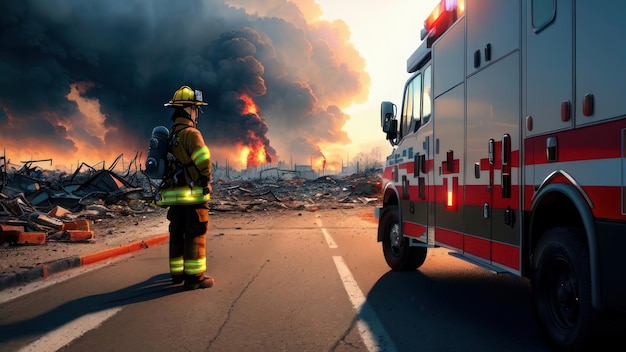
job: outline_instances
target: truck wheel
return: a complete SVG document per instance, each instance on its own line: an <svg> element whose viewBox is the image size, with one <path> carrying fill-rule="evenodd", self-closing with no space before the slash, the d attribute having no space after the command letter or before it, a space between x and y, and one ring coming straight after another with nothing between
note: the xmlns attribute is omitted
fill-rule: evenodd
<svg viewBox="0 0 626 352"><path fill-rule="evenodd" d="M591 302L591 280L589 255L584 235L580 230L569 228L553 228L543 234L537 246L533 257L532 292L534 305L544 332L548 338L557 348L565 350L573 350L583 345L591 333L594 325L594 312Z"/></svg>
<svg viewBox="0 0 626 352"><path fill-rule="evenodd" d="M390 268L395 271L411 271L416 269L422 265L426 259L427 247L409 247L409 240L402 235L398 214L396 207L385 211L381 221L384 231L382 240L382 244L384 256L387 263Z"/></svg>

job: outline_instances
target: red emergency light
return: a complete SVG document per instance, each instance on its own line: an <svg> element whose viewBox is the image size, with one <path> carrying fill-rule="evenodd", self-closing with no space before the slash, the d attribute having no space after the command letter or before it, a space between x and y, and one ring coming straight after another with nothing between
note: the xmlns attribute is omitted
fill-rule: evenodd
<svg viewBox="0 0 626 352"><path fill-rule="evenodd" d="M428 47L439 37L459 18L463 15L465 7L465 0L442 0L433 10L424 23L424 31L422 31L421 39L428 38Z"/></svg>

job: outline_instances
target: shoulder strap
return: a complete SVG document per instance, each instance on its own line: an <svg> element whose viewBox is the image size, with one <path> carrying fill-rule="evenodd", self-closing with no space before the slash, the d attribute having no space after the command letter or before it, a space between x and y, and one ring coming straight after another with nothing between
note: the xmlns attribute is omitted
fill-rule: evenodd
<svg viewBox="0 0 626 352"><path fill-rule="evenodd" d="M174 137L176 136L182 131L186 129L192 127L188 125L178 124L174 124L171 131L170 132L169 138L170 140ZM185 126L182 129L175 131L175 127L181 125Z"/></svg>
<svg viewBox="0 0 626 352"><path fill-rule="evenodd" d="M194 160L191 160L187 163L184 164L177 159L176 160L177 164L181 166L182 167L184 172L188 179L191 179L191 176L188 170L189 167L193 166L201 177L202 177L201 172L201 171L193 161ZM192 126L186 125L183 128L175 132L173 132L174 128L173 128L171 133L170 134L168 143L169 145L170 151L173 155L173 150L174 146L173 144L175 136L176 138L180 132ZM190 156L189 154L186 155Z"/></svg>
<svg viewBox="0 0 626 352"><path fill-rule="evenodd" d="M169 142L170 153L171 151L173 155L173 149L175 145L172 145L176 142L174 138L178 137L178 134L184 130L191 127L192 126L186 125L183 128L174 132L174 128L170 134L168 144ZM193 164L194 166L193 161L188 162L190 163L183 164L181 163L182 166L187 167Z"/></svg>

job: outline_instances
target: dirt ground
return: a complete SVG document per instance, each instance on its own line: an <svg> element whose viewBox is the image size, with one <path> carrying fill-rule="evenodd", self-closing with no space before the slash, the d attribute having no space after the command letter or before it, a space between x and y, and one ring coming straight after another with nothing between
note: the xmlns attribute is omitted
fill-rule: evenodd
<svg viewBox="0 0 626 352"><path fill-rule="evenodd" d="M91 228L94 232L94 239L86 242L78 243L57 242L49 241L43 245L6 245L0 246L0 276L24 272L41 263L45 263L74 256L86 255L144 240L168 233L168 221L166 217L166 209L149 207L139 212L96 220L92 223ZM342 205L301 210L285 209L274 209L270 211L235 212L210 211L211 219L209 231L209 236L220 235L223 228L235 228L252 223L262 225L269 215L273 217L273 223L279 223L310 212L341 212L342 218L357 217L370 221L376 222L373 216L374 205Z"/></svg>

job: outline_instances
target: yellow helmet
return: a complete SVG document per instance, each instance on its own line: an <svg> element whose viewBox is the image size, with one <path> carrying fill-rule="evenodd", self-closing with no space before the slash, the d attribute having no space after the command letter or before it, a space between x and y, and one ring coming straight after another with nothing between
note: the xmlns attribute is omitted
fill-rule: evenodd
<svg viewBox="0 0 626 352"><path fill-rule="evenodd" d="M166 107L184 107L194 105L207 105L207 103L203 103L202 92L198 90L192 90L189 86L183 85L179 89L175 91L172 99L168 102L163 105Z"/></svg>

